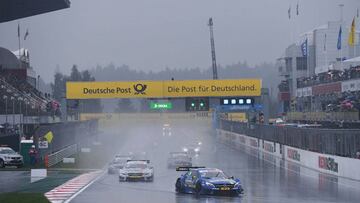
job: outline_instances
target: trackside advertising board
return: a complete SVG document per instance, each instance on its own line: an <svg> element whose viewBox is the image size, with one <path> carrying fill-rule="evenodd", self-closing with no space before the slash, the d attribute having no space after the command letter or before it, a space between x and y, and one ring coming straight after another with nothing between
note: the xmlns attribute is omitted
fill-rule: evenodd
<svg viewBox="0 0 360 203"><path fill-rule="evenodd" d="M143 81L99 82L66 82L66 99L84 99L107 98L163 98L186 97L213 97L236 96L260 96L261 92L261 79L242 79L238 80L195 80L173 81Z"/></svg>

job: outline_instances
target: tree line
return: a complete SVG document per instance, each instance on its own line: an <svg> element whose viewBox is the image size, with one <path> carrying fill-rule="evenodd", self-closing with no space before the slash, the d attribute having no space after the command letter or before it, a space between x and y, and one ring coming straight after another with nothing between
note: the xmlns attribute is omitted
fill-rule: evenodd
<svg viewBox="0 0 360 203"><path fill-rule="evenodd" d="M54 76L54 81L51 85L52 92L54 99L58 101L62 101L65 97L66 91L66 81L95 81L95 77L91 74L89 70L79 71L77 65L73 65L70 75L66 75L57 70ZM102 107L100 99L89 99L85 100L67 100L67 110L68 114L82 113L85 112L91 113L102 112Z"/></svg>

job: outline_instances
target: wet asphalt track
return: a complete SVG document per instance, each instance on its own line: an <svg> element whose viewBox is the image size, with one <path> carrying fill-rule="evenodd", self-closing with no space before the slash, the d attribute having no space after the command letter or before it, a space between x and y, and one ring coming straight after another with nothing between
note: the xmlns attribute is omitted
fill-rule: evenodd
<svg viewBox="0 0 360 203"><path fill-rule="evenodd" d="M117 175L108 175L107 173L70 202L75 203L109 203L113 202L120 203L134 203L153 202L166 203L213 202L318 202L360 202L360 183L329 176L289 163L284 162L243 147L236 147L220 142L212 132L210 124L202 121L184 120L170 122L172 127L172 137L162 135L162 125L165 121L137 121L136 125L126 125L130 129L125 135L123 130L115 130L106 133L114 134L116 138L122 140L118 148L119 153L136 152L145 152L155 170L155 179L153 183L127 182L119 183ZM179 151L182 147L195 144L200 141L202 142L200 155L194 159L194 164L204 166L221 168L226 174L241 178L245 193L244 197L217 197L207 196L197 197L187 194L177 194L174 190L175 179L182 173L166 167L166 160L170 151Z"/></svg>

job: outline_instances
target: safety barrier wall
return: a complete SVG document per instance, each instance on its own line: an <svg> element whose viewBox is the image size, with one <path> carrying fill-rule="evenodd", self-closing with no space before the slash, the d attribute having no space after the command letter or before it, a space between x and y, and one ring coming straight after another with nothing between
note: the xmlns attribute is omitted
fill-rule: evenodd
<svg viewBox="0 0 360 203"><path fill-rule="evenodd" d="M36 129L35 134L35 144L38 140L42 140L48 132L52 132L53 138L47 149L42 149L48 154L58 151L68 146L81 143L87 140L97 132L97 120L90 120L88 121L59 123L55 124L43 125Z"/></svg>
<svg viewBox="0 0 360 203"><path fill-rule="evenodd" d="M81 148L83 146L87 146L95 139L95 135L98 131L97 126L97 120L89 120L87 121L80 121L61 123L42 125L37 128L35 132L34 138L35 144L38 148L38 143L42 140L46 140L45 135L50 132L52 133L53 137L51 141L46 148L39 148L39 161L43 162L43 161L47 162L51 161L47 155L59 153L62 155L70 156L74 153L69 154L67 150L74 148L71 146L77 146L77 148ZM62 160L63 156L54 156L61 158L54 159L57 161Z"/></svg>
<svg viewBox="0 0 360 203"><path fill-rule="evenodd" d="M314 152L299 149L287 146L285 146L285 158L290 161L294 161L300 164L319 171L339 176L357 180L360 180L360 173L357 171L360 167L360 160L351 158L335 156L334 155L322 154Z"/></svg>
<svg viewBox="0 0 360 203"><path fill-rule="evenodd" d="M87 113L80 116L81 120L98 119L100 129L101 128L118 128L119 124L125 121L153 121L157 120L159 121L163 120L165 124L169 120L173 119L182 120L180 119L186 120L191 119L200 120L208 122L211 122L211 113L206 111L203 112L199 112L179 113L92 113L94 114Z"/></svg>
<svg viewBox="0 0 360 203"><path fill-rule="evenodd" d="M251 148L271 155L279 159L283 159L289 161L294 162L311 169L321 172L360 181L360 173L357 171L360 167L360 160L358 159L337 156L308 151L297 148L284 145L274 142L270 142L262 139L249 136L225 130L217 130L217 134L219 138L225 142L237 145L243 145Z"/></svg>
<svg viewBox="0 0 360 203"><path fill-rule="evenodd" d="M226 130L262 139L305 150L321 153L354 158L356 157L356 153L360 148L360 131L355 129L333 129L311 128L306 128L292 127L268 125L244 123L222 120L220 122L220 128Z"/></svg>
<svg viewBox="0 0 360 203"><path fill-rule="evenodd" d="M217 129L217 134L221 140L230 143L237 145L244 145L249 147L255 149L271 154L279 158L282 158L282 154L280 148L280 144L278 143L267 141L261 139L248 136L224 130Z"/></svg>
<svg viewBox="0 0 360 203"><path fill-rule="evenodd" d="M54 153L46 155L45 160L45 165L46 167L50 167L58 163L62 162L63 158L64 158L68 157L77 153L78 147L77 149L77 144L75 144L64 148Z"/></svg>
<svg viewBox="0 0 360 203"><path fill-rule="evenodd" d="M150 119L171 118L181 118L185 119L190 118L207 118L211 117L211 112L205 111L201 111L197 112L177 113L166 113L168 112L160 113L84 113L80 115L80 120L98 119L107 120L116 119L118 120L123 119Z"/></svg>

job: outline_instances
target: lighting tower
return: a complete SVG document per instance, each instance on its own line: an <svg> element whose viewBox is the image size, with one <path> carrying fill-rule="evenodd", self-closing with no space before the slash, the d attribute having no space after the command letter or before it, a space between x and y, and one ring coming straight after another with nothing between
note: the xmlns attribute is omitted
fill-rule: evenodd
<svg viewBox="0 0 360 203"><path fill-rule="evenodd" d="M210 37L211 49L212 63L213 75L213 79L218 79L217 68L216 58L215 51L214 35L213 32L213 22L212 18L209 18L209 21L208 25L210 29Z"/></svg>

